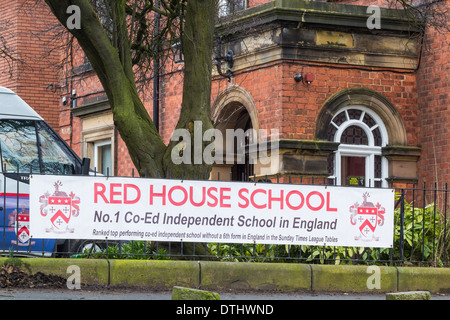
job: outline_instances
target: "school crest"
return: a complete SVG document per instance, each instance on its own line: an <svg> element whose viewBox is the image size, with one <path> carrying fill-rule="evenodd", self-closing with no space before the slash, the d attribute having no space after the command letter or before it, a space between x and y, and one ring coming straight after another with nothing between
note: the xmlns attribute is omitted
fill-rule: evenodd
<svg viewBox="0 0 450 320"><path fill-rule="evenodd" d="M17 241L12 239L11 244L21 246L27 246L36 244L34 241L31 241L29 227L29 211L24 207L22 207L18 215L16 209L9 215L9 219L8 226L9 230L15 232Z"/></svg>
<svg viewBox="0 0 450 320"><path fill-rule="evenodd" d="M80 199L72 191L68 194L60 189L63 184L58 180L54 185L55 190L53 194L47 192L39 198L40 204L41 202L40 211L41 215L49 218L49 226L46 230L46 232L53 233L73 233L74 229L70 227L70 222L73 217L77 217L79 214L79 209Z"/></svg>
<svg viewBox="0 0 450 320"><path fill-rule="evenodd" d="M356 203L350 207L350 221L352 225L356 226L358 231L359 231L355 237L355 240L370 241L379 241L376 230L384 225L384 220L385 208L378 203L375 205L371 202L366 201L371 195L367 192L363 194L363 204Z"/></svg>

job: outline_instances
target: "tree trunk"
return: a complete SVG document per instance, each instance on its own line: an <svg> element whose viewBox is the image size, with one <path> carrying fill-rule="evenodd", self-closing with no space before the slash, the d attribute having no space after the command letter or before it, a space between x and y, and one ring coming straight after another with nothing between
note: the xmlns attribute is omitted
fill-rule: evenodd
<svg viewBox="0 0 450 320"><path fill-rule="evenodd" d="M211 167L193 161L194 152L198 152L198 144L195 148L193 131L194 121L202 121L202 133L212 127L210 116L211 76L214 27L215 1L207 0L189 0L186 9L184 33L182 37L183 52L185 57L185 69L182 107L177 128L190 130L191 138L192 164L175 165L171 158L172 148L176 147L177 141L165 146L138 94L133 73L126 23L125 0L109 0L114 12L113 17L114 29L116 33L113 43L107 36L99 19L88 0L44 0L57 18L67 29L67 9L71 4L80 7L81 29L68 29L74 36L86 54L106 93L113 113L114 123L126 145L132 160L140 175L155 176L158 171L160 176L181 177L182 170L186 177L192 176L194 169L198 177L207 177ZM202 143L201 154L206 144Z"/></svg>
<svg viewBox="0 0 450 320"><path fill-rule="evenodd" d="M214 41L215 11L215 1L209 0L189 0L186 11L184 31L182 37L182 47L185 65L182 106L179 121L176 128L189 130L190 135L191 157L190 161L191 165L187 164L175 165L171 158L173 149L178 143L178 141L171 141L164 156L164 164L166 175L170 172L173 177L181 177L183 171L184 177L193 178L195 173L196 178L208 178L211 167L203 162L203 149L211 142L202 140L204 131L212 128L212 123L210 117L211 91L212 61L212 56ZM195 132L196 136L194 135L195 121L201 121L201 132ZM201 145L197 144L201 140Z"/></svg>

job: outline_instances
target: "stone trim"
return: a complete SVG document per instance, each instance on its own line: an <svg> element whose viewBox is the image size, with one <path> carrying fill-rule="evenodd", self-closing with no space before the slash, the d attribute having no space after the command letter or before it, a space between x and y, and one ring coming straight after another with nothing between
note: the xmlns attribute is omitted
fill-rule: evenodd
<svg viewBox="0 0 450 320"><path fill-rule="evenodd" d="M389 139L389 145L398 145L407 146L407 137L405 128L399 112L389 100L375 91L365 88L352 88L340 91L328 99L319 112L316 122L315 136L317 139L328 140L327 133L328 127L332 119L340 109L349 106L356 105L364 106L374 111L380 117L384 124L388 133Z"/></svg>
<svg viewBox="0 0 450 320"><path fill-rule="evenodd" d="M386 157L389 161L388 176L387 181L403 182L407 182L414 181L418 180L417 169L417 163L419 158L421 154L421 148L412 146L387 146L382 149L382 155Z"/></svg>

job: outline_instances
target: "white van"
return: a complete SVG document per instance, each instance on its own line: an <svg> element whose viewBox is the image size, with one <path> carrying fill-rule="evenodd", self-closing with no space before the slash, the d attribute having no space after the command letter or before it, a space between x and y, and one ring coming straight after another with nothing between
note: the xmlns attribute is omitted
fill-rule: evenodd
<svg viewBox="0 0 450 320"><path fill-rule="evenodd" d="M67 252L74 248L66 241L50 239L36 239L30 238L29 225L29 174L41 174L74 175L89 174L89 159L81 160L65 142L30 106L11 90L0 86L0 156L1 160L0 189L0 254L7 254L12 251L16 254L30 254L51 255L60 250Z"/></svg>

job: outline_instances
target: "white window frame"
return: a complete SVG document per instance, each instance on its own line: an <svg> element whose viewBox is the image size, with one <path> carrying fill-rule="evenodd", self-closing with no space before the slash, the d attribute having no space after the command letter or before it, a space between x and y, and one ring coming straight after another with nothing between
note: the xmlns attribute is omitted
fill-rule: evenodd
<svg viewBox="0 0 450 320"><path fill-rule="evenodd" d="M99 160L101 160L101 158L99 158L99 148L105 146L109 145L111 148L111 166L109 169L109 176L113 176L113 162L112 143L111 139L105 139L107 140L102 140L93 142L93 159L94 169L95 167L97 172L101 173L103 173L98 170L101 166L99 164Z"/></svg>
<svg viewBox="0 0 450 320"><path fill-rule="evenodd" d="M345 112L347 120L338 126L333 122L334 116L330 124L336 127L337 130L334 136L334 142L340 142L343 133L349 126L357 126L363 129L368 138L368 145L340 144L334 156L334 174L328 178L335 180L336 185L342 185L341 160L343 156L352 157L365 157L365 187L374 187L376 181L381 181L381 187L388 187L387 177L388 173L388 160L382 156L382 147L387 146L389 142L388 134L385 125L379 116L370 109L363 106L353 105L340 109L335 116L339 115L341 112ZM381 178L375 178L375 156L381 156ZM380 128L381 139L382 141L381 146L375 146L375 141L372 131L377 128ZM373 118L376 124L370 128L362 121L366 113ZM362 111L359 119L350 119L348 113L349 109L354 109Z"/></svg>

